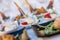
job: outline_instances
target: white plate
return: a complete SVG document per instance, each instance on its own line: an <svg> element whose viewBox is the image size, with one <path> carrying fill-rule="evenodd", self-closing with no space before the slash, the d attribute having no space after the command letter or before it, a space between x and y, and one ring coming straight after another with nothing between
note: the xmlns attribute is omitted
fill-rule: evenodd
<svg viewBox="0 0 60 40"><path fill-rule="evenodd" d="M22 30L24 27L19 26L18 28L12 31L6 32L7 33L11 33L17 31Z"/></svg>
<svg viewBox="0 0 60 40"><path fill-rule="evenodd" d="M7 32L0 32L0 36L10 33L12 33L16 31L22 30L24 27L19 26L16 30Z"/></svg>

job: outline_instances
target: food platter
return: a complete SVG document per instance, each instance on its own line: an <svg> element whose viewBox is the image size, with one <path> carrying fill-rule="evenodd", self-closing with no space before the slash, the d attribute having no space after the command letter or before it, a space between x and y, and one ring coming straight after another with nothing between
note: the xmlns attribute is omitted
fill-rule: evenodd
<svg viewBox="0 0 60 40"><path fill-rule="evenodd" d="M56 31L56 29L52 29L52 27L49 28L49 26L48 26L48 29L47 30L43 28L42 27L45 26L47 28L47 26L46 25L49 25L51 22L54 22L54 20L42 24L39 24L41 26L41 25L44 25L41 27L42 29L39 29L39 26L38 25L34 25L32 27L33 28L36 34L38 37L48 37L48 36L52 36L57 34L60 34L60 31ZM53 25L53 23L51 25ZM55 30L54 32L53 30ZM42 31L45 31L45 32ZM51 29L51 30L50 29ZM46 32L46 33L45 33Z"/></svg>

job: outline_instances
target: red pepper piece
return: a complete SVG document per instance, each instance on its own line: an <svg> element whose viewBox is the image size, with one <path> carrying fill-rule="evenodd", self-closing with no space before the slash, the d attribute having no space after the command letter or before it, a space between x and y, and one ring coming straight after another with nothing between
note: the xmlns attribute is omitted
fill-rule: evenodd
<svg viewBox="0 0 60 40"><path fill-rule="evenodd" d="M23 25L27 25L29 23L25 22L20 23Z"/></svg>
<svg viewBox="0 0 60 40"><path fill-rule="evenodd" d="M48 14L44 15L44 18L51 18L51 17L50 13L46 13Z"/></svg>

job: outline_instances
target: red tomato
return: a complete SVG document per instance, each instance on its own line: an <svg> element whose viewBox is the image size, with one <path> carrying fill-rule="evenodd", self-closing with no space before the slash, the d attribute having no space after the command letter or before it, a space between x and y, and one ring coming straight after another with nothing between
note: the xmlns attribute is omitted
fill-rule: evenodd
<svg viewBox="0 0 60 40"><path fill-rule="evenodd" d="M51 18L51 17L50 13L46 13L48 14L44 15L44 18Z"/></svg>
<svg viewBox="0 0 60 40"><path fill-rule="evenodd" d="M25 22L20 23L23 25L27 25L29 23Z"/></svg>

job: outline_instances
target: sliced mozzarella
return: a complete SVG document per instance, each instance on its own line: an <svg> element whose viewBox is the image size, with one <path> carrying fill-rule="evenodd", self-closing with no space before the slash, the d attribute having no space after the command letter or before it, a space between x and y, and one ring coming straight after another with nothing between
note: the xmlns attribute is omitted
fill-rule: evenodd
<svg viewBox="0 0 60 40"><path fill-rule="evenodd" d="M26 21L27 22L29 23L27 24L31 24L35 21L31 18L27 18Z"/></svg>

